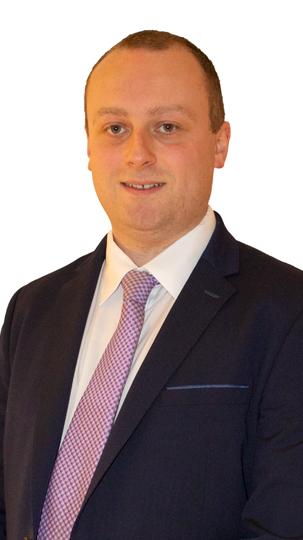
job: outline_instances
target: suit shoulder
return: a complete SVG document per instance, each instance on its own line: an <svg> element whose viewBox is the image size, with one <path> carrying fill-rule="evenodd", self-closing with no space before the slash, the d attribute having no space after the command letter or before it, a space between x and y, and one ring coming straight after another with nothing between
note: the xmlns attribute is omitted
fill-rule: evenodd
<svg viewBox="0 0 303 540"><path fill-rule="evenodd" d="M303 271L287 263L281 261L255 248L238 241L239 249L239 273L238 278L248 294L253 296L261 302L262 297L265 303L267 301L275 305L279 304L282 310L296 306L296 309L303 310Z"/></svg>
<svg viewBox="0 0 303 540"><path fill-rule="evenodd" d="M303 283L303 271L293 266L259 250L253 247L238 241L240 256L240 266L243 265L246 269L250 269L252 272L265 274L265 277L269 275L273 278L300 282Z"/></svg>
<svg viewBox="0 0 303 540"><path fill-rule="evenodd" d="M21 287L14 296L18 296L18 305L26 306L36 302L40 303L51 301L69 281L78 275L81 283L86 276L94 276L100 271L105 252L105 240L104 238L94 251L81 256L75 260L62 267L36 279Z"/></svg>
<svg viewBox="0 0 303 540"><path fill-rule="evenodd" d="M49 286L52 282L57 283L63 281L75 272L92 254L92 252L83 255L78 258L62 267L61 267L46 274L37 278L26 284L21 287L20 291L24 291L37 288L43 287L44 285Z"/></svg>

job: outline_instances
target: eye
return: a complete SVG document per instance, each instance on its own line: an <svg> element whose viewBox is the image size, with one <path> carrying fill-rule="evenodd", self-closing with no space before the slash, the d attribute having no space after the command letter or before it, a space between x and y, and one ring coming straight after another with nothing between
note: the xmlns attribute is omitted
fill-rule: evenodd
<svg viewBox="0 0 303 540"><path fill-rule="evenodd" d="M165 122L159 127L159 131L162 133L169 134L175 132L178 128L179 127L175 124L169 122Z"/></svg>
<svg viewBox="0 0 303 540"><path fill-rule="evenodd" d="M106 129L107 132L112 135L119 135L125 133L125 128L119 124L113 124L109 126Z"/></svg>

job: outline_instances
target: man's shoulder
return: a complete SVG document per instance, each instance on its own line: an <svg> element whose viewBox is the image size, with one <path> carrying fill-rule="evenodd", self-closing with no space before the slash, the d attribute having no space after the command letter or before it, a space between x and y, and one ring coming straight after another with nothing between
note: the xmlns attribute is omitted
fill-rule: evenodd
<svg viewBox="0 0 303 540"><path fill-rule="evenodd" d="M57 287L59 284L64 282L69 279L74 273L78 271L92 255L92 252L82 255L76 259L68 263L62 267L56 269L27 283L21 287L20 291L26 292L27 291L44 288L45 286L50 287L53 285Z"/></svg>
<svg viewBox="0 0 303 540"><path fill-rule="evenodd" d="M237 241L239 248L239 270L243 269L245 272L262 280L269 279L270 281L283 282L303 283L303 271L288 263L280 260L254 247L239 241Z"/></svg>
<svg viewBox="0 0 303 540"><path fill-rule="evenodd" d="M262 283L267 281L271 283L301 285L303 284L303 271L264 252L256 248L235 239L226 227L220 215L216 212L216 217L217 223L215 231L205 252L205 256L210 263L222 274L226 276L237 275L242 279Z"/></svg>
<svg viewBox="0 0 303 540"><path fill-rule="evenodd" d="M43 302L54 301L60 291L76 278L75 284L84 285L86 280L94 280L100 271L104 257L106 243L104 238L94 251L83 255L67 264L22 286L15 294L14 297L18 298L18 305L23 307L38 302Z"/></svg>
<svg viewBox="0 0 303 540"><path fill-rule="evenodd" d="M246 304L254 306L267 313L274 313L276 318L280 316L281 320L289 316L295 316L302 312L303 308L303 271L287 263L277 259L251 246L238 241L239 251L239 271L237 275L233 277L236 288L241 291Z"/></svg>
<svg viewBox="0 0 303 540"><path fill-rule="evenodd" d="M217 224L213 236L205 253L206 258L220 275L226 277L240 294L238 298L242 301L244 306L250 306L256 309L280 314L295 313L303 310L303 271L260 250L235 239L226 228L220 215L216 213Z"/></svg>

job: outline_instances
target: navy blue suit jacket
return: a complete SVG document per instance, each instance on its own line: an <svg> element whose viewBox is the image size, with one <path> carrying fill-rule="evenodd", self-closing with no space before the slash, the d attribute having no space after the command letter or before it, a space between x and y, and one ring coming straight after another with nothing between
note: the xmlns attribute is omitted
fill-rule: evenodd
<svg viewBox="0 0 303 540"><path fill-rule="evenodd" d="M233 540L256 538L260 540L303 538L303 273L235 240L227 231L217 214L217 226L210 242L171 310L134 381L111 433L72 533L72 540ZM59 445L79 348L96 283L105 254L105 239L94 252L20 289L10 301L1 336L0 359L0 406L1 436L4 440L4 461L1 465L0 507L0 539L17 540L35 538L46 490Z"/></svg>

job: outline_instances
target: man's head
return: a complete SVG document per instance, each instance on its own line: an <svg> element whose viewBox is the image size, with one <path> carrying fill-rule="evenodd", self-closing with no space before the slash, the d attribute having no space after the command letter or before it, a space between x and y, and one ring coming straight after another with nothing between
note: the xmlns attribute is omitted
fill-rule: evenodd
<svg viewBox="0 0 303 540"><path fill-rule="evenodd" d="M211 129L214 133L218 131L224 121L225 115L223 99L221 89L220 81L214 66L210 59L195 45L186 38L166 32L150 30L133 33L129 35L103 54L93 67L87 79L84 98L85 122L85 127L87 134L89 129L87 117L87 89L94 69L102 62L105 57L113 51L120 48L137 49L142 48L157 51L165 50L171 47L180 45L188 49L196 58L200 65L205 78L205 83L207 87L209 104L209 116Z"/></svg>
<svg viewBox="0 0 303 540"><path fill-rule="evenodd" d="M94 67L89 77L86 89L86 103L89 165L98 197L112 223L114 236L117 242L126 252L135 246L141 251L145 249L155 254L190 230L201 221L206 211L211 190L214 167L223 167L227 152L230 130L225 120L219 80L210 61L192 45L177 36L171 41L170 34L152 31L146 31L127 38L111 49ZM200 54L205 66L201 70Z"/></svg>

